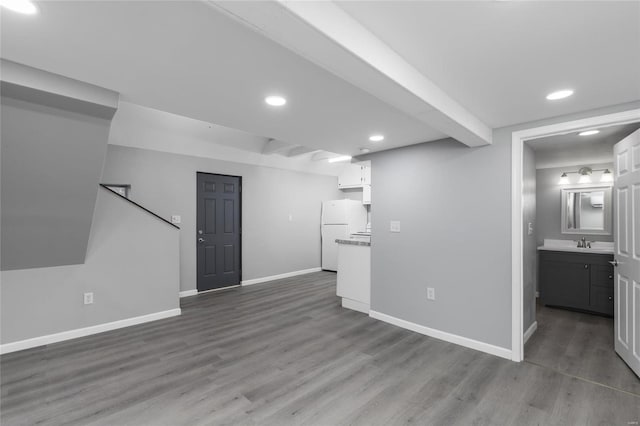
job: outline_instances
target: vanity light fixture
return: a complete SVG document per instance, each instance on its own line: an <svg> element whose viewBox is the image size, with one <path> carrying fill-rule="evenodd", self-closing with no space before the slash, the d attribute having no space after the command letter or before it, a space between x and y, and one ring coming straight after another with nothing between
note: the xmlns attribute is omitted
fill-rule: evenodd
<svg viewBox="0 0 640 426"><path fill-rule="evenodd" d="M613 175L609 169L605 169L601 177L600 182L613 182Z"/></svg>
<svg viewBox="0 0 640 426"><path fill-rule="evenodd" d="M349 156L344 155L346 156L341 156L335 157L328 159L328 162L331 163L347 161L351 160L352 158L353 157Z"/></svg>
<svg viewBox="0 0 640 426"><path fill-rule="evenodd" d="M613 176L612 172L608 169L592 169L588 167L581 167L578 171L574 171L562 172L560 179L558 182L559 185L566 185L571 183L568 174L577 174L580 176L578 182L580 184L591 183L592 181L591 176L593 172L602 172L600 182L613 182Z"/></svg>
<svg viewBox="0 0 640 426"><path fill-rule="evenodd" d="M556 91L549 94L546 97L547 100L558 100L566 98L574 94L573 90L569 89L564 89L562 90Z"/></svg>
<svg viewBox="0 0 640 426"><path fill-rule="evenodd" d="M558 183L560 185L565 185L570 183L569 178L566 172L563 172Z"/></svg>
<svg viewBox="0 0 640 426"><path fill-rule="evenodd" d="M594 130L589 130L580 132L578 135L581 136L589 136L594 135L600 133L600 131L596 129L592 129Z"/></svg>
<svg viewBox="0 0 640 426"><path fill-rule="evenodd" d="M32 1L28 0L0 0L0 6L15 12L23 14L31 15L36 14L38 10L36 6Z"/></svg>
<svg viewBox="0 0 640 426"><path fill-rule="evenodd" d="M374 134L369 137L369 140L372 142L380 142L384 140L384 135L378 134Z"/></svg>
<svg viewBox="0 0 640 426"><path fill-rule="evenodd" d="M580 179L579 177L578 183L582 184L587 183L591 183L591 177L592 169L587 167L582 167L578 172L580 175Z"/></svg>
<svg viewBox="0 0 640 426"><path fill-rule="evenodd" d="M287 102L287 101L284 97L277 95L270 95L272 96L267 96L265 99L265 103L266 103L271 106L284 106Z"/></svg>

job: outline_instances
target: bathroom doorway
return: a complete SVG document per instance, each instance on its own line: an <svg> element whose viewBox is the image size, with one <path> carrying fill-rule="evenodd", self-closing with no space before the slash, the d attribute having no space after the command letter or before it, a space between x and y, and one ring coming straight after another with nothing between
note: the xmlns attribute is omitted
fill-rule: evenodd
<svg viewBox="0 0 640 426"><path fill-rule="evenodd" d="M513 359L549 367L567 375L601 383L640 395L640 381L613 350L614 321L606 303L597 303L599 299L612 303L608 298L612 291L607 264L587 263L566 273L564 281L577 286L566 294L553 294L538 287L541 278L537 273L550 274L540 269L538 252L565 254L565 258L556 259L540 256L541 261L552 267L551 274L561 275L560 261L572 262L570 245L591 243L590 254L611 252L614 237L610 225L612 215L595 218L591 213L604 211L605 198L611 206L611 189L608 196L604 190L613 171L613 144L640 128L640 109L623 113L532 129L514 133L513 142L513 201L513 284ZM590 283L580 283L579 277L596 277L592 294L584 294L576 300L569 300L569 295L578 288L589 291ZM580 211L571 211L563 217L561 207L570 199L575 207L583 206L582 217L576 216ZM567 246L544 252L539 249L547 243ZM583 193L566 191L570 187L591 188ZM599 129L601 134L593 133L579 136L583 131ZM584 229L577 226L576 220L584 224ZM594 306L588 306L593 298ZM572 276L575 282L569 282Z"/></svg>

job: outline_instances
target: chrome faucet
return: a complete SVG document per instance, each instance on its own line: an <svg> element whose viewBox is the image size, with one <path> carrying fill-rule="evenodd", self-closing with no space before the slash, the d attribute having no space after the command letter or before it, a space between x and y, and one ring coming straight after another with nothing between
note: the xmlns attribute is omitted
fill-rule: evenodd
<svg viewBox="0 0 640 426"><path fill-rule="evenodd" d="M591 248L591 241L586 241L586 239L587 238L583 237L577 242L577 248Z"/></svg>

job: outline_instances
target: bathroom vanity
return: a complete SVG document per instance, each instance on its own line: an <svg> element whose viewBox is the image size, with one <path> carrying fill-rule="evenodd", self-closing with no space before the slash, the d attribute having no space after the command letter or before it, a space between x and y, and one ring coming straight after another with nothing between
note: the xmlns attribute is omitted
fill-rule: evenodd
<svg viewBox="0 0 640 426"><path fill-rule="evenodd" d="M557 244L548 244L545 239L545 246L538 247L539 253L539 282L540 300L544 305L571 309L612 316L614 308L614 274L613 267L609 262L613 260L613 250L612 243L594 243L593 248L578 248L574 246ZM574 243L572 240L566 243Z"/></svg>

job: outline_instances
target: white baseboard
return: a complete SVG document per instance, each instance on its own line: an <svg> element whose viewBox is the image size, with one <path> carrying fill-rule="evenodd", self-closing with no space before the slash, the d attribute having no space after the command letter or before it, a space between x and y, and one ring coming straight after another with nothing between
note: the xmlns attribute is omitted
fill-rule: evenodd
<svg viewBox="0 0 640 426"><path fill-rule="evenodd" d="M370 310L370 305L365 303L346 298L342 298L342 307L353 310L361 312L367 314L369 314Z"/></svg>
<svg viewBox="0 0 640 426"><path fill-rule="evenodd" d="M193 289L191 290L181 291L179 292L179 296L180 298L192 296L197 295L198 293L197 289Z"/></svg>
<svg viewBox="0 0 640 426"><path fill-rule="evenodd" d="M178 308L169 310L126 319L96 325L53 334L38 337L0 345L0 354L4 354L45 345L87 336L117 329L149 322L180 315L181 309Z"/></svg>
<svg viewBox="0 0 640 426"><path fill-rule="evenodd" d="M524 344L526 344L530 337L534 334L537 329L537 321L534 321L528 329L524 332L523 339Z"/></svg>
<svg viewBox="0 0 640 426"><path fill-rule="evenodd" d="M302 270L285 273L276 275L259 278L249 280L245 280L241 281L241 285L243 286L256 284L285 278L321 271L321 267L313 268Z"/></svg>
<svg viewBox="0 0 640 426"><path fill-rule="evenodd" d="M372 318L376 319L416 332L445 341L449 342L510 360L512 355L511 350L475 340L445 332L427 327L391 316L386 314L371 310L369 314Z"/></svg>

